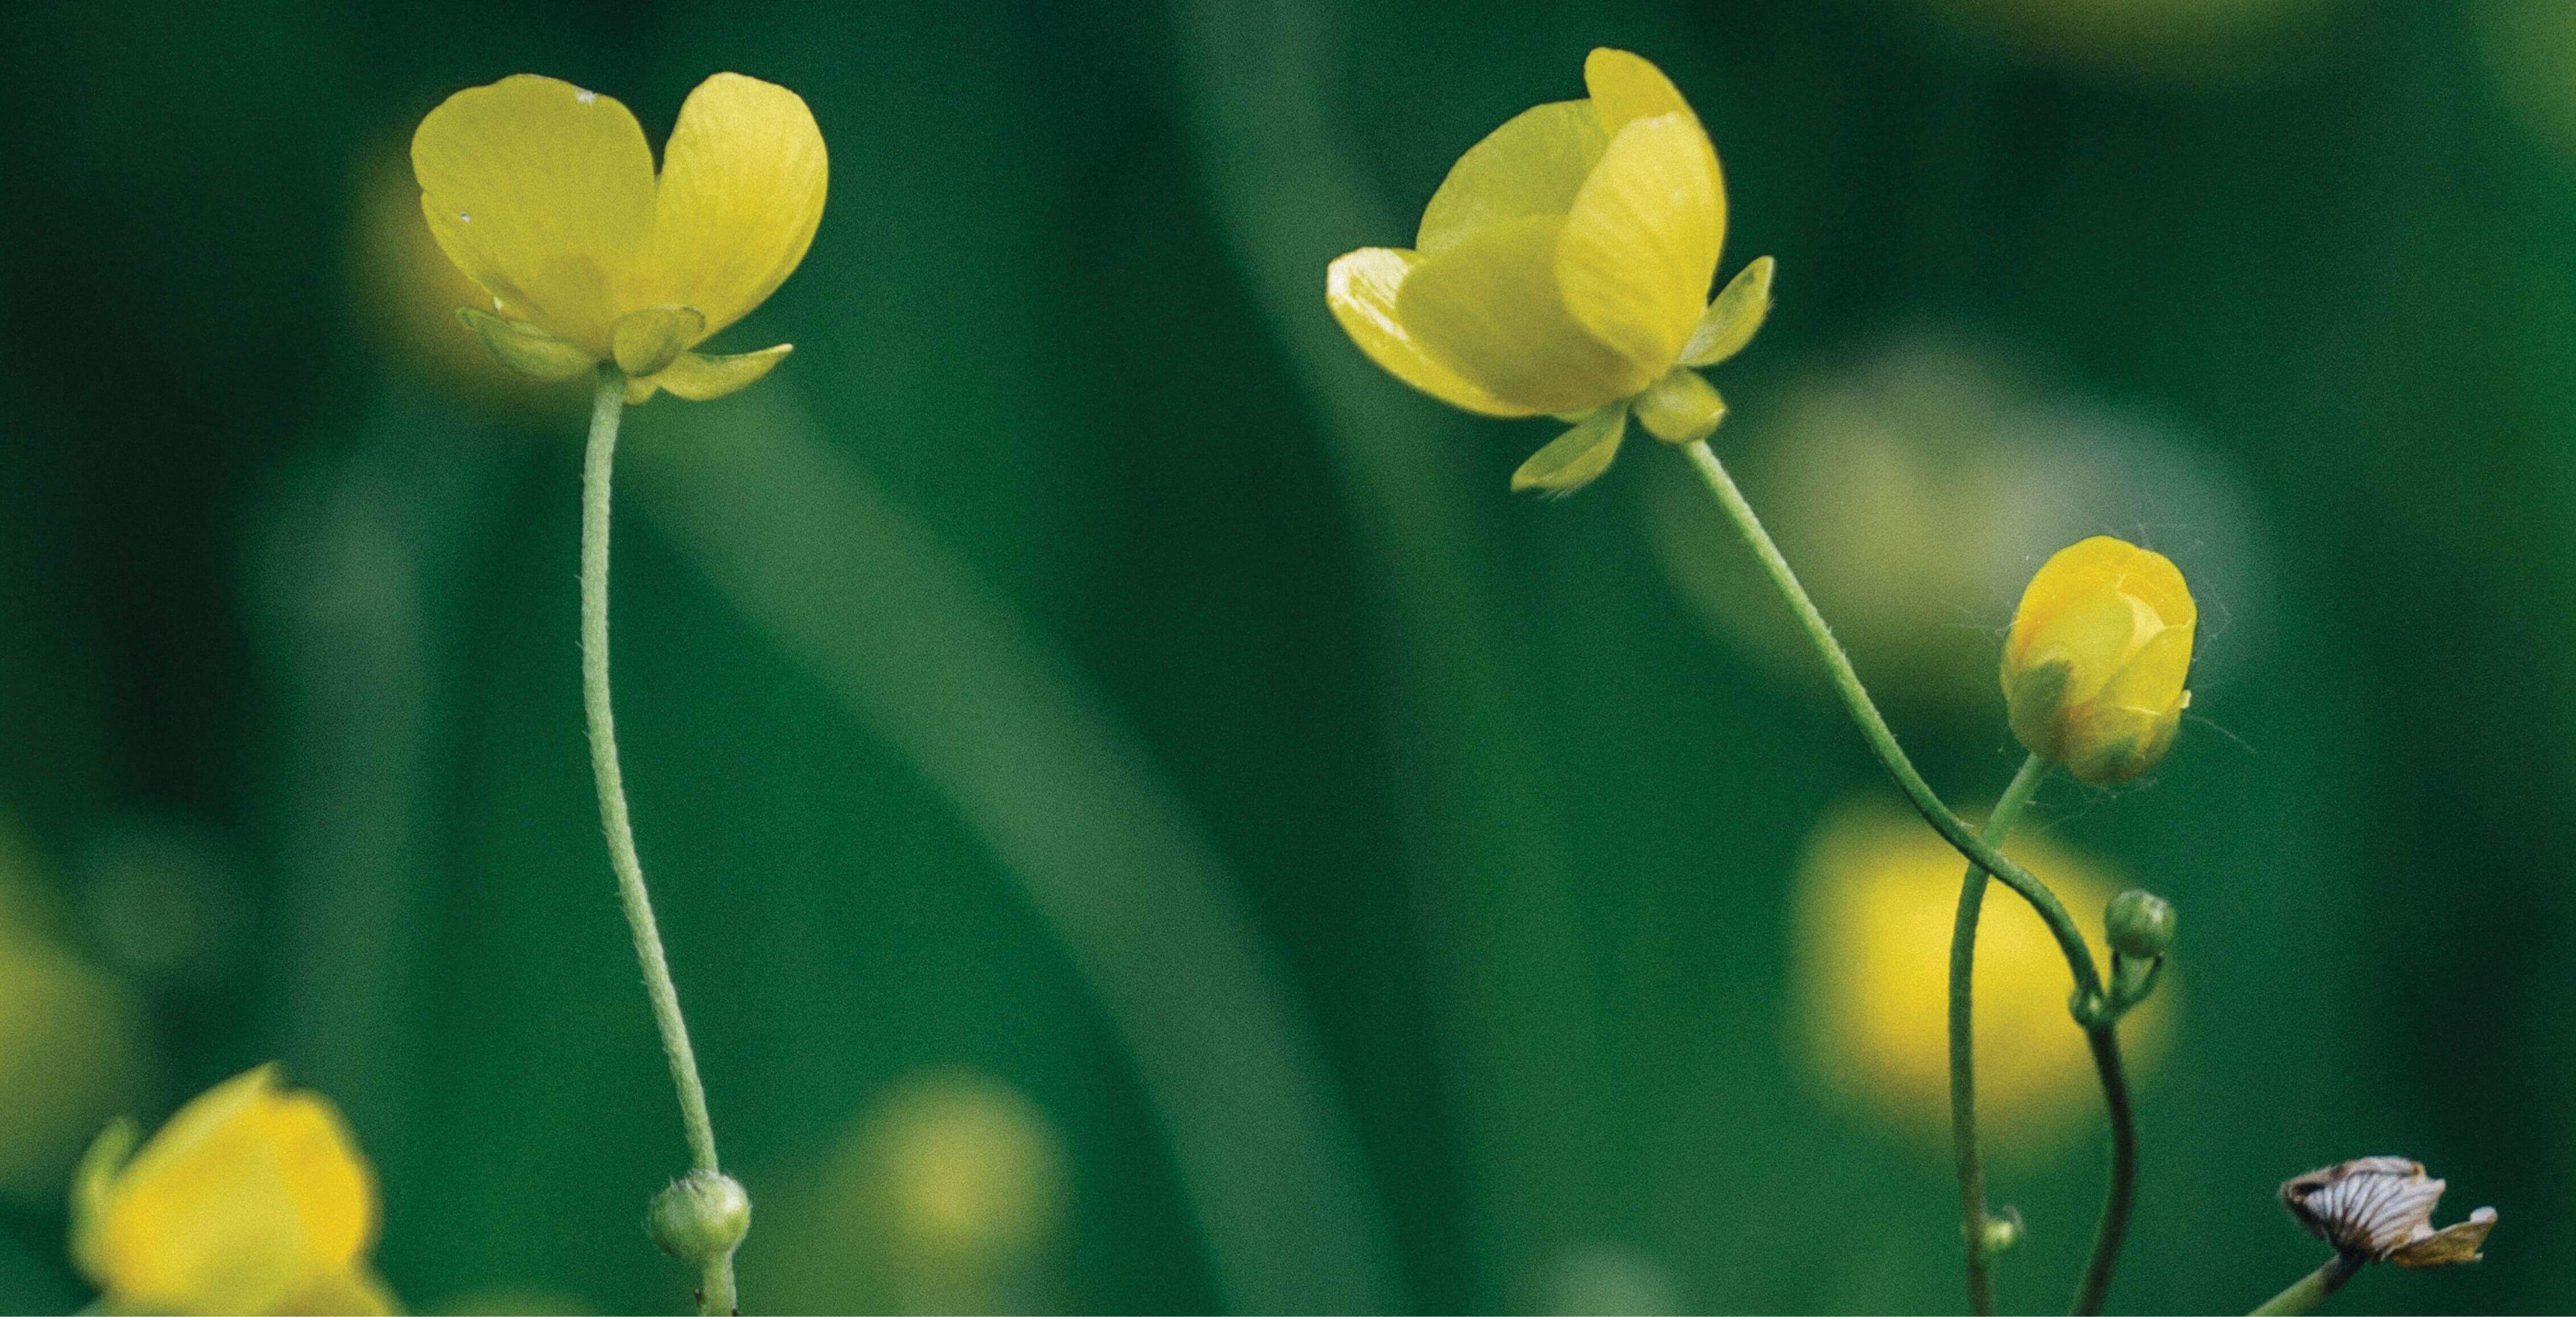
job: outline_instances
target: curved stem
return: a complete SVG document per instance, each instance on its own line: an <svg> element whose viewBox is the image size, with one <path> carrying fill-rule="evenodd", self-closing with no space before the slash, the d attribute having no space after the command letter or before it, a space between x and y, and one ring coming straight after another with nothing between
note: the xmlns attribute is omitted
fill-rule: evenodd
<svg viewBox="0 0 2576 1317"><path fill-rule="evenodd" d="M720 1167L703 1088L634 843L617 750L609 674L608 605L611 476L626 381L615 365L603 363L599 371L584 462L580 570L582 683L593 770L605 838L652 1009L678 1097L694 1169L715 1173ZM700 1299L701 1313L731 1313L737 1305L730 1252L705 1264Z"/></svg>
<svg viewBox="0 0 2576 1317"><path fill-rule="evenodd" d="M2130 1219L2137 1172L2136 1132L2116 1033L2117 1017L2086 1030L2108 1108L2112 1140L2110 1177L2094 1243L2071 1311L2081 1317L2101 1313Z"/></svg>
<svg viewBox="0 0 2576 1317"><path fill-rule="evenodd" d="M1834 686L1876 756L1926 821L1960 853L2015 890L2036 909L2056 939L2074 977L2079 999L2099 998L2102 982L2082 933L2052 891L2021 865L2002 856L1940 800L1904 753L1866 691L1843 648L1723 465L1703 439L1683 446L1686 455L1764 567L1828 669Z"/></svg>
<svg viewBox="0 0 2576 1317"><path fill-rule="evenodd" d="M1971 1311L1984 1317L1995 1312L1994 1284L1984 1235L1988 1214L1984 1194L1976 1115L1973 1043L1973 982L1976 936L1988 879L1986 870L1971 861L1962 882L1951 945L1949 995L1950 1090L1954 1144ZM1981 836L1990 845L2001 846L2045 776L2047 762L2035 753L2027 757L1998 802Z"/></svg>
<svg viewBox="0 0 2576 1317"><path fill-rule="evenodd" d="M2302 1278L2268 1301L2252 1310L2252 1317L2294 1317L2312 1312L2328 1297L2342 1287L2363 1265L2363 1259L2356 1254L2339 1253L2313 1272Z"/></svg>

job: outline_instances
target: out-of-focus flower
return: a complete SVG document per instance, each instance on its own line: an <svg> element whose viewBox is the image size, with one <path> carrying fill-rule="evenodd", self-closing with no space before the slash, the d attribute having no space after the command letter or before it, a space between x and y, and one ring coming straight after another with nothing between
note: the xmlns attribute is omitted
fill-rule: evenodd
<svg viewBox="0 0 2576 1317"><path fill-rule="evenodd" d="M1059 1248L1068 1220L1071 1166L1061 1135L1043 1110L1015 1089L987 1073L941 1068L905 1076L860 1115L806 1181L764 1190L760 1210L764 1245L743 1255L744 1279L786 1310L934 1312L1053 1311L1065 1307Z"/></svg>
<svg viewBox="0 0 2576 1317"><path fill-rule="evenodd" d="M2164 757L2189 699L2188 678L2197 612L2179 569L2161 555L2112 537L2098 535L2069 546L2049 559L2026 587L2003 651L2001 678L2013 731L2022 744L2087 783L2112 784L2136 778Z"/></svg>
<svg viewBox="0 0 2576 1317"><path fill-rule="evenodd" d="M500 361L536 378L567 379L612 359L629 378L629 402L641 402L660 388L689 399L717 398L761 379L790 349L789 344L727 357L690 350L760 305L797 266L812 241L824 206L828 170L825 146L805 102L787 89L729 72L701 82L683 105L657 181L651 151L633 115L620 102L551 78L522 74L456 93L425 117L413 140L412 161L429 227L447 256L491 297L491 311L464 307L464 317Z"/></svg>
<svg viewBox="0 0 2576 1317"><path fill-rule="evenodd" d="M1828 815L1808 842L1799 873L1793 952L1802 1008L1794 1021L1799 1043L1828 1082L1891 1124L1928 1140L1946 1135L1948 1118L1947 1005L1948 948L1964 866L1954 850L1893 802L1874 800L1846 804ZM2059 948L2036 913L2010 892L1996 889L1986 901L1977 941L1975 1004L1979 1095L2001 1154L2048 1145L2092 1107L2093 1073L2084 1036L2067 1011L2073 981ZM2103 908L2115 885L2096 867L2037 838L2013 841L2005 851L2045 875L2079 922ZM2173 996L2169 986L2125 1017L2122 1027L2132 1064L2143 1073L2161 1053ZM2086 929L2097 956L2102 954L2099 926Z"/></svg>
<svg viewBox="0 0 2576 1317"><path fill-rule="evenodd" d="M142 1004L130 983L71 950L65 940L68 922L36 860L6 826L0 826L0 1197L28 1206L58 1203L86 1141L112 1116L143 1099L152 1085L154 1066Z"/></svg>
<svg viewBox="0 0 2576 1317"><path fill-rule="evenodd" d="M1569 493L1600 475L1616 454L1631 414L1659 439L1681 444L1707 436L1724 416L1724 402L1692 368L1718 364L1748 344L1770 308L1771 260L1755 260L1712 301L1709 294L1726 232L1726 201L1717 155L1695 114L1663 72L1634 53L1592 50L1584 68L1589 99L1542 104L1508 121L1461 156L1425 209L1413 249L1365 248L1340 256L1327 270L1327 302L1348 334L1378 365L1419 390L1466 410L1504 418L1552 414L1576 424L1514 473L1513 488Z"/></svg>
<svg viewBox="0 0 2576 1317"><path fill-rule="evenodd" d="M2062 546L2100 530L2171 538L2191 544L2194 588L2211 607L2260 613L2273 587L2275 560L2247 485L2209 446L2146 414L2090 400L2061 380L2023 366L2012 350L1952 331L1909 329L1782 383L1730 442L1729 463L1889 715L1982 738L2002 712L1995 680L1996 641L2033 569ZM1811 649L1751 556L1709 551L1732 532L1699 483L1676 464L1656 464L1642 472L1648 527L1658 562L1693 613L1719 638L1784 681L1807 683L1828 699ZM2260 630L2237 629L2224 650L2195 658L2204 690L2259 657Z"/></svg>
<svg viewBox="0 0 2576 1317"><path fill-rule="evenodd" d="M2480 1248L2498 1218L2493 1207L2478 1207L2466 1220L2435 1231L2429 1216L2446 1189L2446 1181L2430 1177L2421 1164L2403 1157L2372 1155L2294 1177L2281 1185L2281 1201L2303 1228L2347 1255L2416 1269L2481 1261Z"/></svg>
<svg viewBox="0 0 2576 1317"><path fill-rule="evenodd" d="M72 1252L82 1271L103 1291L103 1304L116 1310L179 1313L386 1313L393 1300L370 1266L380 1212L373 1173L333 1105L314 1093L281 1091L272 1066L262 1066L219 1084L186 1105L136 1153L137 1130L126 1121L110 1127L84 1159L73 1190Z"/></svg>
<svg viewBox="0 0 2576 1317"><path fill-rule="evenodd" d="M2558 153L2563 163L2576 164L2576 7L2559 0L2480 0L2469 7L2478 48L2487 70L2522 124Z"/></svg>

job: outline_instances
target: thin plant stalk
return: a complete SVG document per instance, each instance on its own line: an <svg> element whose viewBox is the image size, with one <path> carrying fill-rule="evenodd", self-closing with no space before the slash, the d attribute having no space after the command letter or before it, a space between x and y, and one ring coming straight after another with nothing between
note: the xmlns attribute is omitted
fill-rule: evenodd
<svg viewBox="0 0 2576 1317"><path fill-rule="evenodd" d="M1873 752L1921 816L1964 856L2010 886L2036 909L2055 937L2075 979L2079 996L2089 999L2102 996L2102 981L2081 931L2050 888L2021 865L2005 857L1941 801L1898 744L1830 628L1726 469L1703 439L1681 447L1792 610L1798 624L1826 666L1833 685Z"/></svg>
<svg viewBox="0 0 2576 1317"><path fill-rule="evenodd" d="M2102 1226L2078 1296L2079 1312L2096 1311L2107 1288L2126 1227L2135 1175L2134 1131L2115 1039L2109 1037L2108 1002L2091 950L2061 901L2042 881L1988 843L1942 802L1902 750L1834 634L1725 467L1703 439L1682 446L1686 456L1763 567L1827 669L1833 685L1872 751L1924 819L1967 859L2016 891L2038 912L2056 940L2073 976L2078 1020L2090 1035L2114 1129L2114 1165Z"/></svg>
<svg viewBox="0 0 2576 1317"><path fill-rule="evenodd" d="M2093 1244L2071 1311L2081 1317L2091 1317L2102 1312L2130 1219L2137 1175L2137 1143L2135 1125L2116 1032L2117 1015L2087 1026L2088 1039L2106 1101L2111 1133L2111 1165L2104 1203Z"/></svg>
<svg viewBox="0 0 2576 1317"><path fill-rule="evenodd" d="M583 469L580 575L583 698L603 830L651 1006L677 1094L694 1170L715 1174L721 1171L704 1090L634 843L617 748L609 673L608 589L612 468L627 381L616 366L604 362L599 368ZM700 1300L700 1313L732 1313L738 1306L730 1251L704 1264Z"/></svg>
<svg viewBox="0 0 2576 1317"><path fill-rule="evenodd" d="M1971 1311L1981 1317L1993 1315L1996 1303L1990 1256L1985 1237L1988 1210L1985 1199L1976 1112L1973 1041L1973 981L1976 939L1988 878L1987 870L1971 861L1961 885L1951 947L1948 1011L1950 1079L1954 1152L1961 1199L1961 1217ZM1998 801L1981 837L1991 845L2001 846L2045 777L2047 763L2041 756L2029 755Z"/></svg>
<svg viewBox="0 0 2576 1317"><path fill-rule="evenodd" d="M2365 1260L2359 1255L2339 1252L2325 1263L2252 1311L2252 1317L2294 1317L2312 1312L2341 1287L2361 1268Z"/></svg>

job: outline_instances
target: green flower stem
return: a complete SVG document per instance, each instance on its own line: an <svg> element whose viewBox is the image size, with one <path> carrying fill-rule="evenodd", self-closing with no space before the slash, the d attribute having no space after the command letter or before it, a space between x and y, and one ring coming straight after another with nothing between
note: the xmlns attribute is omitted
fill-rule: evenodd
<svg viewBox="0 0 2576 1317"><path fill-rule="evenodd" d="M1838 641L1719 459L1702 439L1681 447L1764 567L1828 669L1835 688L1874 753L1925 820L1961 854L2010 886L2036 909L2056 939L2075 979L2078 1000L2096 1000L2102 996L2102 982L2082 933L2051 890L2021 865L2002 856L1940 800L1904 753L1869 696Z"/></svg>
<svg viewBox="0 0 2576 1317"><path fill-rule="evenodd" d="M1702 439L1683 446L1685 454L1763 566L1828 669L1834 687L1877 757L1925 820L1967 859L2018 892L2040 915L2059 944L2076 985L2072 1005L2091 1042L2113 1127L2113 1169L2105 1209L2077 1301L2079 1314L2099 1311L2126 1229L2135 1176L2135 1135L2109 1007L2092 953L2067 910L2046 885L1975 832L1940 800L1904 753L1869 696L1839 642L1722 463Z"/></svg>
<svg viewBox="0 0 2576 1317"><path fill-rule="evenodd" d="M2253 1317L2294 1317L2312 1312L2327 1298L2343 1286L2363 1265L2364 1259L2357 1255L2340 1252L2324 1264L2251 1312Z"/></svg>
<svg viewBox="0 0 2576 1317"><path fill-rule="evenodd" d="M609 673L608 602L611 475L627 380L614 364L602 363L599 370L584 463L580 572L583 697L603 830L650 1001L677 1094L694 1169L716 1174L720 1169L704 1091L634 844L616 742ZM731 1253L705 1263L700 1301L700 1313L732 1313L737 1303Z"/></svg>
<svg viewBox="0 0 2576 1317"><path fill-rule="evenodd" d="M2087 1034L2106 1101L2112 1136L2112 1160L2105 1200L2092 1249L2071 1311L2082 1317L2101 1313L2128 1227L2137 1173L2136 1133L2117 1037L2117 1016L2087 1027Z"/></svg>
<svg viewBox="0 0 2576 1317"><path fill-rule="evenodd" d="M1984 1193L1976 1114L1973 1043L1973 977L1976 937L1988 880L1987 871L1971 861L1963 880L1951 944L1949 995L1950 1090L1955 1158L1961 1198L1961 1213L1971 1311L1985 1317L1995 1312L1994 1283L1984 1236L1988 1213ZM2045 776L2047 763L2040 755L2030 754L2001 796L1981 836L1989 845L2001 846Z"/></svg>

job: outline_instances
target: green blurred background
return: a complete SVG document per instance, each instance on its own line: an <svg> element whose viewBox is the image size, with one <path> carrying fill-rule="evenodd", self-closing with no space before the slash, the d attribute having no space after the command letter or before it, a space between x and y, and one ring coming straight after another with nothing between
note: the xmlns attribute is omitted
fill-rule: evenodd
<svg viewBox="0 0 2576 1317"><path fill-rule="evenodd" d="M1574 500L1511 499L1505 476L1550 430L1452 415L1373 371L1325 315L1322 266L1345 248L1399 242L1454 155L1525 105L1577 95L1589 46L1636 48L1675 76L1720 145L1735 209L1727 266L1776 253L1780 304L1761 340L1717 376L1735 411L1718 441L1844 631L1915 755L1954 804L1982 810L2015 766L1990 668L2013 597L2048 550L2111 531L2174 555L2204 603L2194 720L2152 781L2109 793L2052 783L2033 829L2104 876L2169 894L2185 928L2159 1050L2141 1069L2144 1187L2115 1309L2240 1312L2322 1259L2271 1200L2284 1176L2363 1153L2413 1155L2504 1218L2481 1267L2362 1276L2341 1309L2563 1310L2571 1305L2576 727L2576 9L2551 0L1827 0L1759 4L989 0L944 4L24 0L0 57L0 1307L37 1312L89 1300L63 1258L62 1171L89 1133L271 1057L345 1107L385 1183L384 1273L417 1310L655 1311L687 1303L687 1278L641 1237L644 1201L686 1159L588 794L573 645L579 393L515 388L472 353L421 236L401 149L419 115L458 87L538 70L626 99L657 141L697 79L734 68L803 93L833 152L833 197L805 266L730 344L798 343L771 384L714 405L656 402L632 416L618 494L617 691L637 824L726 1155L759 1204L741 1270L755 1310L1867 1310L1958 1306L1955 1206L1934 1106L1834 1077L1797 876L1819 826L1887 789L1671 454L1644 443ZM1994 1194L2032 1222L2001 1275L2008 1310L2057 1310L2088 1242L2104 1157L2085 1087L1995 1128Z"/></svg>

